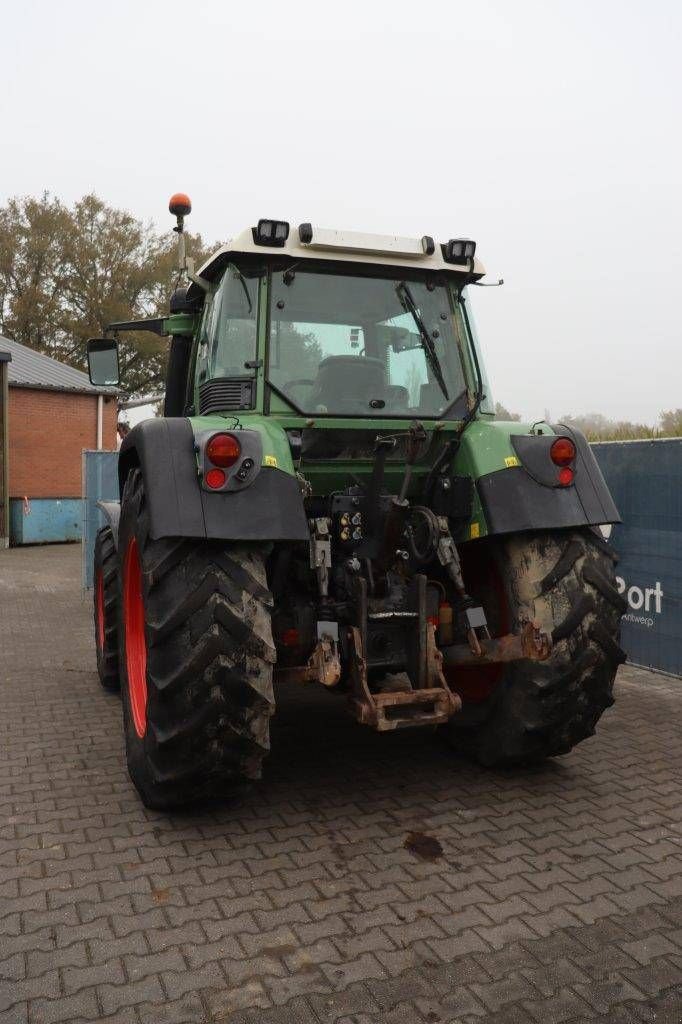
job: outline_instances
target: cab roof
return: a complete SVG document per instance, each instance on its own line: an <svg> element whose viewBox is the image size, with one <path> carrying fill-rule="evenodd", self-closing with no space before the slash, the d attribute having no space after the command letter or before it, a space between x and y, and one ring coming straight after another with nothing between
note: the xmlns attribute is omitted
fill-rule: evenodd
<svg viewBox="0 0 682 1024"><path fill-rule="evenodd" d="M197 275L209 283L214 280L232 256L247 255L279 257L285 256L297 261L316 260L390 266L440 271L470 280L482 277L485 272L483 264L475 257L461 265L444 259L444 245L435 242L428 235L420 239L321 228L311 225L291 226L283 243L269 245L257 240L258 228L248 228L221 247L198 269ZM302 237L311 240L302 242Z"/></svg>

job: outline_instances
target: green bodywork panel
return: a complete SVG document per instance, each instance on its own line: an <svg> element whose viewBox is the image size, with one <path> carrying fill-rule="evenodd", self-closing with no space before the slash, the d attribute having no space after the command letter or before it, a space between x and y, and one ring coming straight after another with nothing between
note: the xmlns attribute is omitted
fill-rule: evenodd
<svg viewBox="0 0 682 1024"><path fill-rule="evenodd" d="M487 474L512 468L520 464L510 441L511 436L532 433L531 425L515 421L499 421L487 419L477 419L469 425L462 436L460 448L453 462L453 471L454 475L469 476L475 481ZM474 499L473 514L468 535L472 539L485 536L489 532L476 490ZM544 435L555 433L545 422L533 425L536 431L539 427Z"/></svg>
<svg viewBox="0 0 682 1024"><path fill-rule="evenodd" d="M470 423L462 436L460 446L451 466L452 475L469 476L475 481L484 475L518 466L519 461L510 442L511 435L531 434L531 425L513 421L498 421L483 416ZM263 447L263 465L273 467L292 475L296 472L285 428L298 429L313 425L313 421L287 415L264 415L257 412L243 412L190 417L194 432L229 430L237 433L242 428L257 430L261 435ZM352 477L368 479L372 471L373 459L332 459L301 463L300 472L311 485L315 494L323 495L348 487ZM387 433L406 431L409 420L343 419L325 418L314 424L314 429L326 430L331 429L360 430ZM487 536L488 529L476 491L468 535L472 539ZM403 463L386 461L385 486L392 494L399 490L404 474ZM437 433L444 443L456 432L459 425L457 420L445 423L424 423L427 433ZM430 460L424 464L415 466L409 494L417 497L431 464ZM547 423L533 425L535 430L539 427L544 434L555 433Z"/></svg>
<svg viewBox="0 0 682 1024"><path fill-rule="evenodd" d="M199 315L182 313L172 314L163 320L163 326L165 334L171 336L193 336L198 326L199 320Z"/></svg>

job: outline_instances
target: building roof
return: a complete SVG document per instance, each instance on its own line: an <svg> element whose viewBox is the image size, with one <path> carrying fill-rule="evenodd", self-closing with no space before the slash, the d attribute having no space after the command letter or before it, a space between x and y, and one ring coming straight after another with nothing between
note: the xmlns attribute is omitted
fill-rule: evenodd
<svg viewBox="0 0 682 1024"><path fill-rule="evenodd" d="M84 393L114 395L118 393L117 389L92 385L87 375L81 371L12 340L0 336L0 352L9 354L11 360L8 364L8 384L12 386Z"/></svg>

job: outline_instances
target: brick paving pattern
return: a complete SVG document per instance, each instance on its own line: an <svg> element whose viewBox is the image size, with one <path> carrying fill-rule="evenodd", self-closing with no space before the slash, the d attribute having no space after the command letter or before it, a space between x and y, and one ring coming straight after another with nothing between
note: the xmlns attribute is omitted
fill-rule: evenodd
<svg viewBox="0 0 682 1024"><path fill-rule="evenodd" d="M0 975L0 1020L3 1024L228 1022L232 1024L556 1024L563 1021L656 1024L682 1021L682 682L626 667L619 675L616 704L595 736L566 757L534 771L487 772L451 754L436 735L418 732L379 736L352 723L341 700L312 686L281 691L266 779L222 805L174 816L145 811L130 784L124 766L119 700L99 689L94 670L89 602L80 595L78 547L0 551Z"/></svg>

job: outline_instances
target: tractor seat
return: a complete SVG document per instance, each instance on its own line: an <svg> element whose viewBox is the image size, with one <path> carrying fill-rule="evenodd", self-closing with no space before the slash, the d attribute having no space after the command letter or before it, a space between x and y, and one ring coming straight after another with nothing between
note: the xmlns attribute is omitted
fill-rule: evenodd
<svg viewBox="0 0 682 1024"><path fill-rule="evenodd" d="M331 411L342 411L346 413L367 413L369 409L369 401L374 398L385 398L386 386L384 363L380 358L342 355L325 357L319 364L317 378L310 396L310 409L323 406Z"/></svg>
<svg viewBox="0 0 682 1024"><path fill-rule="evenodd" d="M386 389L386 411L403 414L408 411L409 403L409 392L406 387L399 385L389 385Z"/></svg>

